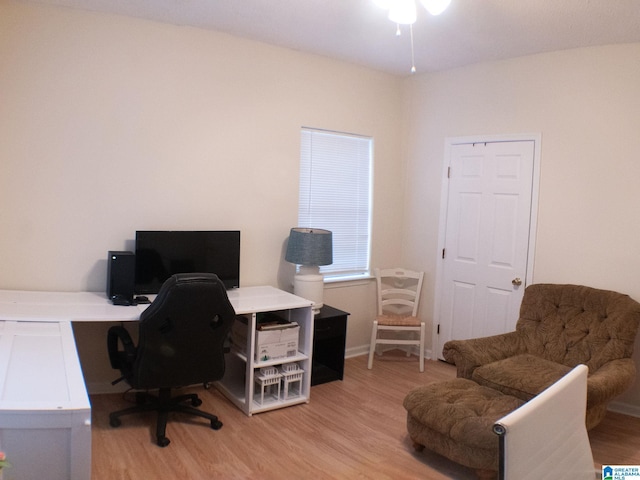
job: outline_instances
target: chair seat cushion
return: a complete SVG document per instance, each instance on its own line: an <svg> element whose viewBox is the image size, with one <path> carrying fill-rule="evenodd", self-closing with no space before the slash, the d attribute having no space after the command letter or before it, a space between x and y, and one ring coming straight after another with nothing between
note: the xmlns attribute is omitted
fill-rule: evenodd
<svg viewBox="0 0 640 480"><path fill-rule="evenodd" d="M484 365L475 369L472 375L472 380L479 384L518 398L528 401L568 373L571 367L554 362L529 354L522 354Z"/></svg>
<svg viewBox="0 0 640 480"><path fill-rule="evenodd" d="M391 314L382 314L384 315L379 315L375 318L378 322L378 325L387 326L420 326L421 322L416 316L411 316Z"/></svg>

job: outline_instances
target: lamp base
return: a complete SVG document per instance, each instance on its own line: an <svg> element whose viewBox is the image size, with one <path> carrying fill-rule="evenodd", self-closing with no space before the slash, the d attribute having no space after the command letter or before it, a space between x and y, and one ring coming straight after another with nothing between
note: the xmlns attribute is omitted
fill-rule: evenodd
<svg viewBox="0 0 640 480"><path fill-rule="evenodd" d="M313 302L312 309L314 316L318 314L323 305L324 281L323 275L319 273L319 266L301 266L299 273L295 274L293 286L295 295L309 300Z"/></svg>

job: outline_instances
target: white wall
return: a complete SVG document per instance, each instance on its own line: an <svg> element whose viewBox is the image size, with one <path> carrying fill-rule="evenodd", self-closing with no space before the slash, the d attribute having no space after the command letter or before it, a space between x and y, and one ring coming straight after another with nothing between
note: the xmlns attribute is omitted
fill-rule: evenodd
<svg viewBox="0 0 640 480"><path fill-rule="evenodd" d="M433 296L444 145L446 137L499 134L541 133L542 139L538 224L535 255L534 282L573 283L623 292L640 301L640 214L637 207L640 201L640 43L571 50L525 57L507 61L482 64L435 74L417 75L406 80L404 93L406 110L408 174L410 197L407 202L405 263L419 265L428 272L424 315L430 323L433 316ZM619 399L640 412L640 382ZM635 357L640 369L640 344L637 340Z"/></svg>
<svg viewBox="0 0 640 480"><path fill-rule="evenodd" d="M373 263L396 264L401 248L392 246L401 228L402 184L400 149L401 79L349 64L203 30L77 10L4 2L0 3L0 243L0 289L105 290L107 250L131 249L136 229L240 229L242 233L241 258L241 285L269 284L284 287L292 266L281 260L283 244L291 227L296 226L300 127L307 126L369 135L375 138L375 198ZM367 284L332 286L326 302L350 312L348 348L368 343L373 296ZM106 362L104 333L99 326L78 325L75 329L88 383L113 375Z"/></svg>

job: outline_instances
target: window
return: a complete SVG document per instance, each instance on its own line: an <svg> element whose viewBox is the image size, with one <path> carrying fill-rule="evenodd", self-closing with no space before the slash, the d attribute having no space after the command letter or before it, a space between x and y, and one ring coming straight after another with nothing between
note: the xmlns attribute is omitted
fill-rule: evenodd
<svg viewBox="0 0 640 480"><path fill-rule="evenodd" d="M301 160L298 226L327 229L333 232L333 265L321 266L321 272L327 277L352 277L366 275L369 271L371 214L372 138L343 133L303 128L301 132Z"/></svg>

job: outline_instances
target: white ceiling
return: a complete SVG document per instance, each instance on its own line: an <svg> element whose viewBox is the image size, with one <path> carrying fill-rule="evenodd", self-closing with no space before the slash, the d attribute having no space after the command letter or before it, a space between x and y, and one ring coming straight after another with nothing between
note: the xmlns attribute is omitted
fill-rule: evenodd
<svg viewBox="0 0 640 480"><path fill-rule="evenodd" d="M168 23L216 30L276 45L339 59L399 75L410 75L411 53L409 30L405 29L402 36L395 37L396 26L386 18L386 12L377 7L372 0L22 0L130 16ZM415 62L418 73L444 70L480 62L510 58L542 52L605 44L640 42L640 0L452 0L450 7L440 16L432 17L418 4L418 20L414 26Z"/></svg>

